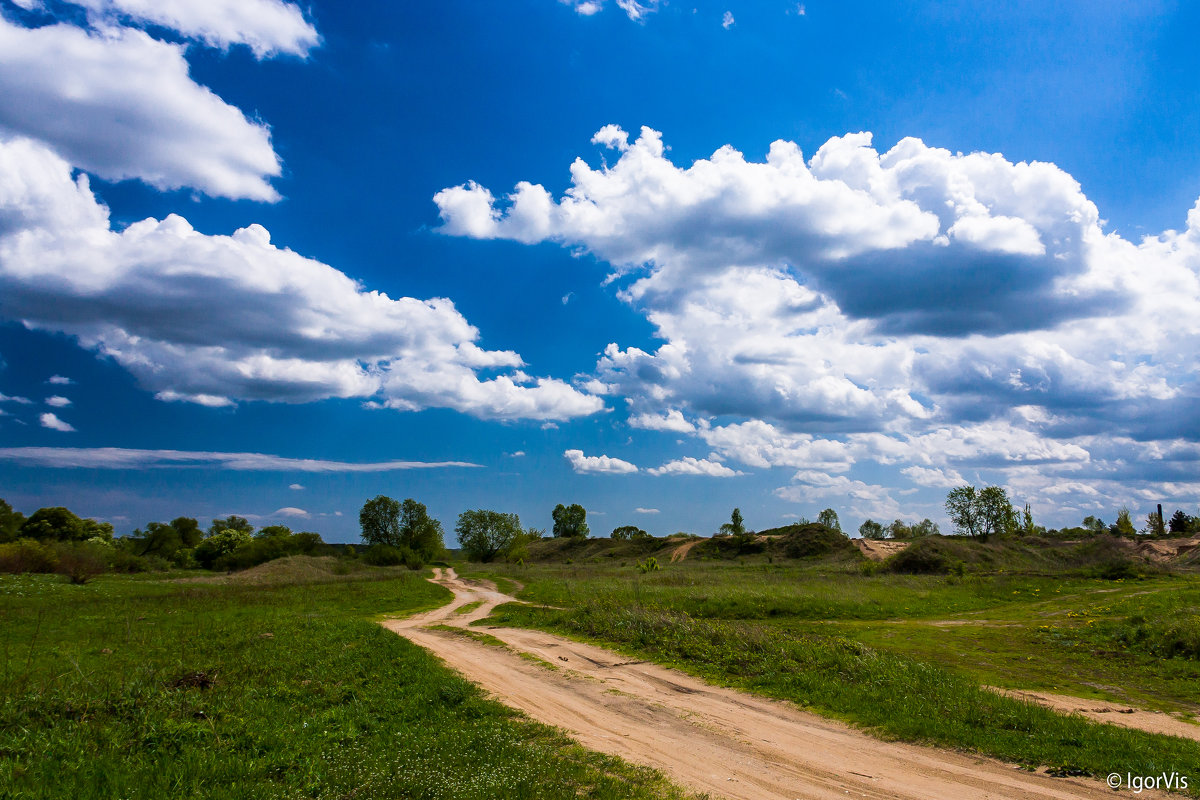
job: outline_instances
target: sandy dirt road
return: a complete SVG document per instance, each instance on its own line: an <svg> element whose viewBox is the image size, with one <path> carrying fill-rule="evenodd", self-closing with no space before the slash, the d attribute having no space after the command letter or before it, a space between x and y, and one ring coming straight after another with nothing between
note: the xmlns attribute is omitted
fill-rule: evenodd
<svg viewBox="0 0 1200 800"><path fill-rule="evenodd" d="M880 741L840 723L801 711L790 705L706 684L693 677L565 638L535 631L494 627L485 630L505 643L511 652L449 632L427 629L429 625L463 626L485 617L496 605L514 600L490 587L458 578L452 570L438 570L433 580L454 592L455 600L443 608L409 618L385 621L385 627L428 649L503 702L540 721L564 729L583 746L661 770L682 786L717 797L745 800L868 798L1039 800L1075 798L1112 798L1115 794L1099 781L1077 778L1056 778L1025 772L995 760L927 747ZM516 655L528 653L560 669L554 670ZM462 615L456 609L478 600L482 605ZM1162 796L1143 791L1140 798Z"/></svg>

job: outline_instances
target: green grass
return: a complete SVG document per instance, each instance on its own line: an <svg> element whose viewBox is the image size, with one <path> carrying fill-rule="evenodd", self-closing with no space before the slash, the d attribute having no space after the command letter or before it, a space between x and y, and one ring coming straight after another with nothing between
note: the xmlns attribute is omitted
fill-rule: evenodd
<svg viewBox="0 0 1200 800"><path fill-rule="evenodd" d="M1195 710L1199 662L1192 658L1155 656L1155 647L1189 653L1200 592L1196 576L1164 576L1122 581L1039 575L908 576L807 565L681 563L649 576L613 567L534 566L520 570L522 599L560 608L506 605L491 622L535 627L585 639L689 671L713 681L783 699L872 729L881 736L966 748L1015 762L1103 775L1116 770L1142 775L1174 770L1200 776L1200 744L1092 723L1007 698L983 688L985 684L1106 697L1169 710Z"/></svg>
<svg viewBox="0 0 1200 800"><path fill-rule="evenodd" d="M450 594L413 573L373 569L359 576L301 584L186 583L109 577L75 587L54 576L0 576L0 796L7 798L421 798L678 797L657 773L583 750L558 733L494 703L423 650L374 624L374 618L441 605Z"/></svg>

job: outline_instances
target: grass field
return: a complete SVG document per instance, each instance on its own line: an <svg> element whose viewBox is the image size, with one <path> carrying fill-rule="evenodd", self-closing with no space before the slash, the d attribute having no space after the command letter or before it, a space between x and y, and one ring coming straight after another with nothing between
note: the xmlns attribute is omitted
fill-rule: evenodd
<svg viewBox="0 0 1200 800"><path fill-rule="evenodd" d="M0 797L9 798L473 798L673 797L678 794L655 773L580 749L554 730L533 723L489 700L422 650L374 623L375 619L441 605L449 594L424 580L424 574L371 569L322 581L297 583L285 565L275 564L265 581L211 583L104 577L82 587L55 576L0 576Z"/></svg>
<svg viewBox="0 0 1200 800"><path fill-rule="evenodd" d="M1200 577L1160 575L1134 581L1018 575L917 576L868 574L843 566L680 562L648 575L615 565L538 565L522 569L493 567L491 574L507 574L526 585L521 598L554 607L503 606L498 621L578 636L680 668L718 682L781 698L867 727L884 736L971 749L1019 763L1103 776L1114 769L1147 775L1165 770L1200 776L1200 743L1090 723L997 695L982 685L1045 690L1110 699L1189 714L1197 712L1200 665L1191 649L1200 596Z"/></svg>

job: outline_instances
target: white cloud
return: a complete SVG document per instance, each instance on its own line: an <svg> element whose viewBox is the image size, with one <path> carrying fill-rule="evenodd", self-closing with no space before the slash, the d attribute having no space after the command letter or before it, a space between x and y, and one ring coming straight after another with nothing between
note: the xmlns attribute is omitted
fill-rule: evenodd
<svg viewBox="0 0 1200 800"><path fill-rule="evenodd" d="M722 27L727 30L734 26L736 22L734 15L728 10L724 12L722 19Z"/></svg>
<svg viewBox="0 0 1200 800"><path fill-rule="evenodd" d="M575 11L582 16L591 16L599 12L603 7L601 0L559 0L565 4L572 5Z"/></svg>
<svg viewBox="0 0 1200 800"><path fill-rule="evenodd" d="M53 413L48 412L40 415L40 423L42 427L53 430L63 432L74 432L76 429L68 423L60 419Z"/></svg>
<svg viewBox="0 0 1200 800"><path fill-rule="evenodd" d="M478 464L454 461L438 462L403 461L368 462L364 463L292 458L256 453L129 449L123 448L83 448L22 447L18 448L0 448L0 460L36 467L103 469L144 469L162 467L216 467L240 471L291 471L313 473L368 473L418 469L457 468L478 468Z"/></svg>
<svg viewBox="0 0 1200 800"><path fill-rule="evenodd" d="M642 22L648 14L652 13L658 9L659 0L616 0L616 4L631 21ZM570 6L581 16L592 16L603 10L606 0L558 0L562 4Z"/></svg>
<svg viewBox="0 0 1200 800"><path fill-rule="evenodd" d="M295 491L303 491L306 487L298 483L294 483L289 485L288 489Z"/></svg>
<svg viewBox="0 0 1200 800"><path fill-rule="evenodd" d="M32 403L31 399L19 396L10 396L0 393L0 403L7 402L24 405L28 405Z"/></svg>
<svg viewBox="0 0 1200 800"><path fill-rule="evenodd" d="M75 383L71 378L59 375L56 374L50 377L46 382L52 385L71 385Z"/></svg>
<svg viewBox="0 0 1200 800"><path fill-rule="evenodd" d="M631 427L650 430L667 431L683 433L691 433L696 431L695 426L686 420L681 412L676 409L671 409L664 415L657 415L645 413L629 417L629 423Z"/></svg>
<svg viewBox="0 0 1200 800"><path fill-rule="evenodd" d="M180 216L138 221L119 233L111 229L107 209L96 201L84 175L73 181L69 165L42 145L26 139L0 141L0 289L0 315L36 328L68 333L123 365L160 398L217 406L240 400L308 401L332 397L372 399L394 409L451 408L483 418L563 420L600 411L604 402L555 379L531 378L518 370L481 380L478 370L513 370L524 363L515 352L482 350L476 343L479 335L448 299L396 298L366 290L337 269L272 244L267 230L254 224L223 237L201 234Z"/></svg>
<svg viewBox="0 0 1200 800"><path fill-rule="evenodd" d="M659 467L647 470L649 474L658 476L665 475L697 475L713 477L732 477L745 474L711 460L685 457L681 459L668 462Z"/></svg>
<svg viewBox="0 0 1200 800"><path fill-rule="evenodd" d="M634 512L640 514L659 514L660 510L655 508L651 508L635 507Z"/></svg>
<svg viewBox="0 0 1200 800"><path fill-rule="evenodd" d="M573 449L564 452L564 456L577 474L625 474L637 472L638 468L631 463L617 458L611 458L606 455L596 456L585 456L581 450Z"/></svg>
<svg viewBox="0 0 1200 800"><path fill-rule="evenodd" d="M45 399L45 405L55 408L62 408L70 406L73 402L71 400L65 397L55 395Z"/></svg>
<svg viewBox="0 0 1200 800"><path fill-rule="evenodd" d="M269 130L192 80L182 46L157 41L140 30L121 28L91 33L63 23L27 30L0 17L0 130L38 138L51 146L74 165L113 181L136 177L159 189L193 187L212 196L273 201L280 197L268 180L281 174L281 165L271 145Z"/></svg>
<svg viewBox="0 0 1200 800"><path fill-rule="evenodd" d="M279 517L300 518L308 519L312 515L306 510L294 507L283 507L275 511L271 516Z"/></svg>
<svg viewBox="0 0 1200 800"><path fill-rule="evenodd" d="M436 195L445 233L530 242L551 241L609 262L618 297L645 314L664 344L651 351L611 343L587 383L628 401L630 426L656 428L677 414L718 457L757 467L784 466L847 474L866 459L913 469L914 482L949 481L967 467L1008 475L1029 466L1043 476L1122 469L1148 441L1200 438L1200 312L1200 201L1188 215L1188 228L1133 242L1104 231L1098 210L1074 179L1052 163L1009 161L999 154L950 152L907 138L881 154L867 132L832 138L807 159L792 142L773 142L764 161L750 160L729 146L686 166L670 162L660 134L645 127L632 145L624 131L609 124L592 141L619 154L595 169L579 158L570 166L571 186L558 199L528 180L503 199L470 182ZM1103 433L1130 444L1114 450L1094 438Z"/></svg>
<svg viewBox="0 0 1200 800"><path fill-rule="evenodd" d="M68 0L89 9L97 21L104 22L119 19L169 28L186 37L217 48L227 48L232 45L247 45L259 59L282 53L304 56L320 42L319 34L297 5L277 0L115 0Z"/></svg>
<svg viewBox="0 0 1200 800"><path fill-rule="evenodd" d="M921 486L936 488L951 488L963 485L969 482L957 471L952 469L927 468L916 466L912 466L901 470L902 474L908 477L912 482Z"/></svg>

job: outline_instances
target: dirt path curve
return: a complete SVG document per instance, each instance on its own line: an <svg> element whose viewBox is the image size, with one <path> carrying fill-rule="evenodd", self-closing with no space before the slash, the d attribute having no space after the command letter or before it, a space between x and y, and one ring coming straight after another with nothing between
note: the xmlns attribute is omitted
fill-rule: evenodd
<svg viewBox="0 0 1200 800"><path fill-rule="evenodd" d="M545 723L564 729L583 746L661 770L682 786L718 797L746 800L868 798L1035 800L1112 797L1114 793L1098 781L1031 774L994 760L921 746L880 741L842 724L798 710L791 705L713 686L687 675L544 632L492 627L486 631L504 642L513 652L424 626L439 624L462 626L485 617L496 605L514 599L483 585L458 578L452 569L437 569L433 580L454 592L455 601L440 609L410 618L385 621L384 626L426 648L505 703ZM529 653L560 669L554 670L516 655ZM483 604L467 614L456 614L455 609L478 600Z"/></svg>

